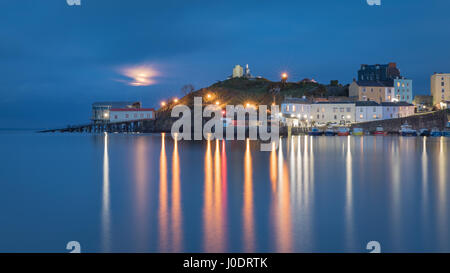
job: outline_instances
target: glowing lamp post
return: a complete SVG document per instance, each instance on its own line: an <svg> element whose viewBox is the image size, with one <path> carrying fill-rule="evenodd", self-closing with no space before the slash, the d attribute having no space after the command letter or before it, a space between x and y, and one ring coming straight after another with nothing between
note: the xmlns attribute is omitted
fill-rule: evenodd
<svg viewBox="0 0 450 273"><path fill-rule="evenodd" d="M162 101L164 102L161 102L161 106L163 107L166 106L166 102Z"/></svg>
<svg viewBox="0 0 450 273"><path fill-rule="evenodd" d="M288 78L288 74L286 73L282 73L281 77L282 81L282 82L286 82Z"/></svg>

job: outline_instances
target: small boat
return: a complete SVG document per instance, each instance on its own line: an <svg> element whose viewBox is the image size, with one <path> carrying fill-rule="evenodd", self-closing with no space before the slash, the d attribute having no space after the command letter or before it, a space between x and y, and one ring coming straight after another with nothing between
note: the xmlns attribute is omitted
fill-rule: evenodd
<svg viewBox="0 0 450 273"><path fill-rule="evenodd" d="M433 128L430 133L430 136L433 137L441 137L443 135L441 131L437 128Z"/></svg>
<svg viewBox="0 0 450 273"><path fill-rule="evenodd" d="M338 136L348 136L350 135L350 131L349 128L345 127L339 127L338 132Z"/></svg>
<svg viewBox="0 0 450 273"><path fill-rule="evenodd" d="M376 129L373 134L376 135L387 135L387 132L385 132L383 127L379 126L377 127L376 128Z"/></svg>
<svg viewBox="0 0 450 273"><path fill-rule="evenodd" d="M417 131L413 129L412 130L412 126L406 123L402 125L401 124L401 129L399 131L400 135L403 136L417 136Z"/></svg>
<svg viewBox="0 0 450 273"><path fill-rule="evenodd" d="M356 127L357 128L353 128L352 133L352 135L357 136L363 136L364 134L364 132L362 128Z"/></svg>
<svg viewBox="0 0 450 273"><path fill-rule="evenodd" d="M450 137L450 121L449 121L446 126L446 130L445 128L443 132L442 131L443 136L448 137Z"/></svg>
<svg viewBox="0 0 450 273"><path fill-rule="evenodd" d="M325 130L325 136L336 136L337 134L335 130L333 129L335 128L329 127Z"/></svg>
<svg viewBox="0 0 450 273"><path fill-rule="evenodd" d="M312 130L308 132L308 135L313 136L321 136L325 133L324 132L319 130L318 128L314 127L311 129Z"/></svg>
<svg viewBox="0 0 450 273"><path fill-rule="evenodd" d="M425 129L420 129L419 131L419 135L422 136L430 136L430 130L428 129L423 128Z"/></svg>

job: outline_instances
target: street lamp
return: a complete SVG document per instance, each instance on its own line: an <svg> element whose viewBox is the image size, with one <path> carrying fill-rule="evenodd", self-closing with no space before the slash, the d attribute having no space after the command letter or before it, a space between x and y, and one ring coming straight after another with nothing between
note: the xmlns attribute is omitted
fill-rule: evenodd
<svg viewBox="0 0 450 273"><path fill-rule="evenodd" d="M162 102L161 103L162 108L163 107L166 106L166 102L164 101Z"/></svg>

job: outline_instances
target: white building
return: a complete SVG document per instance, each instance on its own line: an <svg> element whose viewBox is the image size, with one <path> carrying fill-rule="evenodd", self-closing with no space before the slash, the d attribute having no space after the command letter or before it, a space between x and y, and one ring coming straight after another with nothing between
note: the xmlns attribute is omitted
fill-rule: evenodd
<svg viewBox="0 0 450 273"><path fill-rule="evenodd" d="M405 117L414 115L415 111L414 105L404 102L385 102L379 103L372 101L342 102L312 102L305 98L287 98L281 105L281 122L286 125L308 127L313 123L318 126L329 125L347 125L353 123L367 122L372 121Z"/></svg>
<svg viewBox="0 0 450 273"><path fill-rule="evenodd" d="M383 119L389 119L405 117L409 116L414 115L415 111L414 108L415 108L413 104L411 104L404 102L395 103L391 102L385 102L381 103L383 115Z"/></svg>
<svg viewBox="0 0 450 273"><path fill-rule="evenodd" d="M340 125L352 123L356 122L355 115L356 109L355 102L320 102L312 104L311 113L312 121L319 125L323 124L333 124Z"/></svg>
<svg viewBox="0 0 450 273"><path fill-rule="evenodd" d="M97 102L92 104L92 113L91 120L95 123L106 123L110 121L110 110L113 108L118 109L116 108L125 109L132 109L141 108L141 103L139 102Z"/></svg>
<svg viewBox="0 0 450 273"><path fill-rule="evenodd" d="M242 66L238 65L236 65L233 69L232 78L240 78L244 76L244 71Z"/></svg>
<svg viewBox="0 0 450 273"><path fill-rule="evenodd" d="M127 108L116 108L114 109L110 109L109 116L109 122L116 122L133 121L148 120L155 119L155 112L153 108L133 108L135 109Z"/></svg>
<svg viewBox="0 0 450 273"><path fill-rule="evenodd" d="M297 126L301 123L306 123L310 121L311 117L311 106L312 102L304 97L302 98L288 98L281 104L282 122L286 123L293 126Z"/></svg>
<svg viewBox="0 0 450 273"><path fill-rule="evenodd" d="M379 120L383 119L383 110L381 105L373 101L359 101L357 102L356 103L356 122L365 122Z"/></svg>

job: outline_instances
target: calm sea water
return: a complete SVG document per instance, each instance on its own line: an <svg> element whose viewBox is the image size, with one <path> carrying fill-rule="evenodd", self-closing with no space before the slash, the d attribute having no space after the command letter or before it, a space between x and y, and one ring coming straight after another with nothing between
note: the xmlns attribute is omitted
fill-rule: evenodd
<svg viewBox="0 0 450 273"><path fill-rule="evenodd" d="M153 135L117 135L41 134L22 132L0 132L0 252L68 252L65 245L70 241L80 241L82 252L367 252L366 245L369 241L379 241L383 252L450 252L450 163L449 154L450 138L359 137L317 137L301 136L282 140L278 150L271 152L259 152L259 143L242 141L174 142L169 136Z"/></svg>

